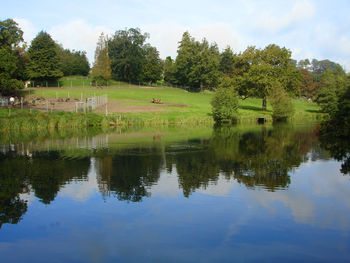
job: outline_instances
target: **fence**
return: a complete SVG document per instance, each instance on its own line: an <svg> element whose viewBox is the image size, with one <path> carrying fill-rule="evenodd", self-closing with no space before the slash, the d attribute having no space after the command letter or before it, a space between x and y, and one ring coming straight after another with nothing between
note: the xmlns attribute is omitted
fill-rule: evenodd
<svg viewBox="0 0 350 263"><path fill-rule="evenodd" d="M90 98L86 98L86 100L84 103L83 101L77 102L75 104L75 111L78 112L90 112L101 106L106 105L107 105L108 101L108 97L107 94L103 94L105 95L98 96L94 96Z"/></svg>
<svg viewBox="0 0 350 263"><path fill-rule="evenodd" d="M0 106L8 106L8 104L9 102L7 97L0 97Z"/></svg>

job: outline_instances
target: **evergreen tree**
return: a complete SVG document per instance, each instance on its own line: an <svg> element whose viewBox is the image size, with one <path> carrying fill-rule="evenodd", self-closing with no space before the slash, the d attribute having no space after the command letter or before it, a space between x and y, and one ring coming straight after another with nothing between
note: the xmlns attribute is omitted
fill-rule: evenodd
<svg viewBox="0 0 350 263"><path fill-rule="evenodd" d="M201 42L195 41L188 32L185 32L180 43L178 50L178 54L175 63L175 76L178 84L189 87L197 91L203 91L204 89L217 88L220 74L219 70L220 56L217 45L215 43L209 45L208 41L205 39Z"/></svg>
<svg viewBox="0 0 350 263"><path fill-rule="evenodd" d="M174 84L176 83L175 74L175 65L173 59L169 56L165 58L163 70L164 80L165 82L170 84Z"/></svg>
<svg viewBox="0 0 350 263"><path fill-rule="evenodd" d="M120 30L116 32L112 38L108 41L109 45L108 50L111 61L112 75L114 79L136 83L141 81L141 75L145 61L145 56L144 43L148 37L148 33L142 34L139 28L131 28L127 30Z"/></svg>
<svg viewBox="0 0 350 263"><path fill-rule="evenodd" d="M228 46L220 55L220 64L219 68L221 72L225 74L226 76L230 76L232 77L234 73L235 63L235 55L230 47Z"/></svg>
<svg viewBox="0 0 350 263"><path fill-rule="evenodd" d="M105 38L103 32L98 39L96 50L95 53L95 60L94 65L92 69L92 75L96 81L101 84L101 83L105 84L104 83L111 78L111 61L108 54L108 40Z"/></svg>
<svg viewBox="0 0 350 263"><path fill-rule="evenodd" d="M154 83L162 78L162 69L163 67L162 62L159 56L159 53L156 48L148 44L147 44L143 46L144 51L145 61L142 66L142 70L140 78L143 83Z"/></svg>
<svg viewBox="0 0 350 263"><path fill-rule="evenodd" d="M42 80L55 81L64 75L60 69L60 61L59 57L57 53L57 45L48 33L42 31L32 40L31 45L28 50L30 61L27 68L27 73L32 80L44 81Z"/></svg>

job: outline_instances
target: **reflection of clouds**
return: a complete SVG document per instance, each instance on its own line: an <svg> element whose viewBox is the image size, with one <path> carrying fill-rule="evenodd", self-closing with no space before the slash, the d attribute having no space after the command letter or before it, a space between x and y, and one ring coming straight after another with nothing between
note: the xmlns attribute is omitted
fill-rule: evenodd
<svg viewBox="0 0 350 263"><path fill-rule="evenodd" d="M19 194L19 198L24 201L27 201L27 204L30 205L36 200L36 198L34 192L31 191L27 193Z"/></svg>
<svg viewBox="0 0 350 263"><path fill-rule="evenodd" d="M91 158L91 161L90 168L88 172L87 177L88 177L86 181L80 181L76 183L72 182L62 187L62 188L58 195L61 196L66 197L71 197L73 200L83 202L88 200L91 195L98 191L98 186L96 176L95 161L97 161L93 158Z"/></svg>
<svg viewBox="0 0 350 263"><path fill-rule="evenodd" d="M182 192L179 186L177 174L175 166L173 166L172 171L173 172L169 173L168 174L166 170L162 170L160 173L160 177L158 181L154 185L150 187L150 191L152 195L152 196L171 197L175 198Z"/></svg>
<svg viewBox="0 0 350 263"><path fill-rule="evenodd" d="M196 191L196 192L209 195L216 196L225 196L229 195L231 191L238 187L239 187L236 181L232 179L227 180L223 175L220 175L220 176L217 182L210 182L205 188L203 187L197 190Z"/></svg>
<svg viewBox="0 0 350 263"><path fill-rule="evenodd" d="M348 220L350 213L350 202L348 198L350 195L349 178L339 173L339 163L330 161L328 162L316 161L312 166L308 165L301 165L296 174L292 176L290 188L286 191L269 192L263 191L252 191L246 192L253 198L253 202L272 210L276 208L275 206L276 202L281 202L286 207L290 209L295 221L320 227L328 227L338 229L346 230L350 229L350 221Z"/></svg>

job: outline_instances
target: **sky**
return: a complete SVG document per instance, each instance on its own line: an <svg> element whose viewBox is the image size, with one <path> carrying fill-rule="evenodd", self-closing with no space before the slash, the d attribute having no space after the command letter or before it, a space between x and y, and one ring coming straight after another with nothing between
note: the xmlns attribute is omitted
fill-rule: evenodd
<svg viewBox="0 0 350 263"><path fill-rule="evenodd" d="M48 32L54 40L61 44L66 48L86 51L89 61L93 63L94 53L98 37L102 33L112 36L116 31L128 28L140 28L143 33L148 32L150 36L148 42L157 48L162 59L168 56L176 57L178 44L184 32L188 31L197 41L205 38L210 42L216 42L221 50L229 46L237 53L243 51L249 46L255 46L261 49L270 44L276 44L292 51L292 58L298 60L307 58L328 59L337 62L350 72L350 0L344 0L233 0L179 0L175 1L159 0L101 0L97 1L87 0L82 1L74 0L47 1L37 0L0 0L0 20L10 18L15 20L24 32L24 39L29 46L31 41L41 30Z"/></svg>

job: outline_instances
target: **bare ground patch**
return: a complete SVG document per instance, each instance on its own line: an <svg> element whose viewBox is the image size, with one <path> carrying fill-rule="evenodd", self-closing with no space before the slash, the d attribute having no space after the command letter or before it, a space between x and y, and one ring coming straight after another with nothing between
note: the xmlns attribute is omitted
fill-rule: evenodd
<svg viewBox="0 0 350 263"><path fill-rule="evenodd" d="M184 104L169 104L171 103L156 104L149 102L147 106L147 102L141 102L142 105L129 105L127 104L140 103L140 101L127 100L123 101L109 99L107 106L109 112L133 113L142 112L160 112L169 111L168 107L175 107L184 108L188 106ZM75 111L75 107L76 103L80 101L79 99L55 98L31 97L26 97L24 101L24 108L29 109L44 111L48 110L51 111ZM105 113L105 106L101 106L94 111L97 113ZM13 107L20 108L20 104L18 103Z"/></svg>

